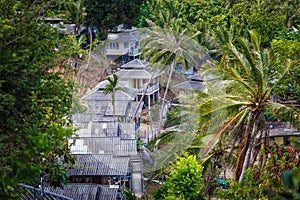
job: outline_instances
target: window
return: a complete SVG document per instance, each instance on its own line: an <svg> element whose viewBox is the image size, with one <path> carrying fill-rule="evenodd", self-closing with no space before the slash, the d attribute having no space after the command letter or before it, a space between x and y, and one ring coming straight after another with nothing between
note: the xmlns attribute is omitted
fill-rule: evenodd
<svg viewBox="0 0 300 200"><path fill-rule="evenodd" d="M119 43L118 42L114 43L115 42L110 42L108 46L108 49L119 49Z"/></svg>
<svg viewBox="0 0 300 200"><path fill-rule="evenodd" d="M129 47L129 43L128 42L124 42L124 49L128 49Z"/></svg>

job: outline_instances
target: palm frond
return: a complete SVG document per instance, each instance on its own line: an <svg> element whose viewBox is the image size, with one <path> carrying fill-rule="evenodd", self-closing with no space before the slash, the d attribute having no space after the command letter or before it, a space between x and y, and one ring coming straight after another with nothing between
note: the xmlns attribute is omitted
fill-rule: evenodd
<svg viewBox="0 0 300 200"><path fill-rule="evenodd" d="M274 90L280 82L286 75L290 70L292 65L292 61L290 59L286 60L288 61L287 67L286 68L282 75L273 85L268 91L266 94L266 97L269 97L272 91L273 92Z"/></svg>
<svg viewBox="0 0 300 200"><path fill-rule="evenodd" d="M213 135L213 137L205 147L204 149L200 151L200 157L205 157L215 146L218 143L219 139L221 136L227 129L230 126L241 116L245 115L244 114L247 110L247 108L244 108L228 121L222 128L219 132Z"/></svg>
<svg viewBox="0 0 300 200"><path fill-rule="evenodd" d="M269 104L267 106L276 116L285 121L289 121L294 114L299 114L299 113L296 109L296 108L291 107L278 103L273 102L269 102Z"/></svg>

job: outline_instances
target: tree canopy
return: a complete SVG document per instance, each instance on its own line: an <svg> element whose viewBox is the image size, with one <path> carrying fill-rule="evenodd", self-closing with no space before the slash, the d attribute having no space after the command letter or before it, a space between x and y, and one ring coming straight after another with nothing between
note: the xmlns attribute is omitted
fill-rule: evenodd
<svg viewBox="0 0 300 200"><path fill-rule="evenodd" d="M94 27L99 31L100 37L105 39L107 32L115 30L118 25L123 24L125 28L130 28L138 24L138 20L140 15L140 7L145 0L133 0L129 1L123 0L119 0L115 1L109 0L100 1L96 0L85 0L84 5L86 9L86 25L90 27Z"/></svg>
<svg viewBox="0 0 300 200"><path fill-rule="evenodd" d="M195 156L185 154L184 156L179 158L172 164L173 170L166 177L166 181L158 190L155 195L155 199L164 199L175 200L179 199L190 200L197 199L202 200L200 199L205 199L201 191L203 189L202 178L203 166L199 164Z"/></svg>
<svg viewBox="0 0 300 200"><path fill-rule="evenodd" d="M202 97L199 104L201 120L217 121L216 128L208 131L212 133L218 132L200 155L205 155L208 149L212 149L216 142L221 138L229 142L232 149L238 144L237 160L236 164L235 177L238 180L243 180L245 172L251 163L250 160L255 143L258 149L263 143L265 136L267 123L264 114L267 107L281 118L282 114L291 116L293 111L292 109L277 103L269 102L270 96L283 77L287 74L291 66L290 59L283 63L278 63L278 57L267 49L263 49L261 45L262 40L260 35L254 31L249 31L250 39L243 38L239 38L236 44L232 42L232 36L229 34L229 41L223 46L224 50L224 54L220 63L217 63L216 67L210 67L204 70L204 74L209 75L219 76L220 82L213 83L211 88L208 82L207 96ZM276 72L275 67L282 64L284 69L279 79L273 81L273 76Z"/></svg>
<svg viewBox="0 0 300 200"><path fill-rule="evenodd" d="M68 163L72 163L74 159L69 153L67 137L73 134L73 130L67 119L72 103L73 83L68 72L72 72L64 62L70 55L66 41L59 38L58 31L42 21L40 11L49 3L41 4L35 1L26 1L6 0L0 2L0 97L0 116L1 120L0 131L0 183L0 193L1 199L10 199L15 196L17 183L36 184L41 174L53 185L60 186L67 180L66 168Z"/></svg>

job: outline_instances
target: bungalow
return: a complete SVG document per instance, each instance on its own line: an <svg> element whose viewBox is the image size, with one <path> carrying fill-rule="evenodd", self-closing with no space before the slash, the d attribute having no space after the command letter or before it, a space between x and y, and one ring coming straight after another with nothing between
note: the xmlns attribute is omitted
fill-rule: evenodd
<svg viewBox="0 0 300 200"><path fill-rule="evenodd" d="M139 42L141 38L138 36L136 27L132 29L128 30L123 30L119 32L113 33L109 33L106 42L106 54L107 58L115 62L118 58L123 64L126 63L132 59L138 58L140 57Z"/></svg>
<svg viewBox="0 0 300 200"><path fill-rule="evenodd" d="M115 96L115 113L113 113L113 106L111 101L112 97L112 94L104 94L103 92L105 87L109 82L106 80L101 82L94 88L88 94L81 98L81 101L88 105L88 109L86 113L87 114L95 116L112 117L115 115L119 121L124 122L128 122L133 120L131 119L140 115L134 115L135 111L141 112L142 106L137 102L138 96L138 90L136 89L130 88L123 85L118 85L124 89L116 91Z"/></svg>
<svg viewBox="0 0 300 200"><path fill-rule="evenodd" d="M146 105L150 107L151 104L155 104L155 102L159 102L159 78L162 73L158 70L153 69L151 68L149 63L139 59L135 59L121 66L121 70L116 73L118 76L120 81L122 81L125 86L129 88L135 89L139 90L137 94L139 98L139 99L143 96L144 92L146 96L145 101L144 101Z"/></svg>
<svg viewBox="0 0 300 200"><path fill-rule="evenodd" d="M109 81L103 81L94 88L83 97L81 99L88 107L86 111L82 113L75 113L72 117L74 124L78 127L77 136L69 139L71 153L77 154L77 164L70 171L70 182L75 183L95 183L112 187L122 188L123 186L132 190L137 195L141 195L143 190L142 181L142 168L136 167L141 164L137 151L136 140L136 124L132 119L138 118L140 114L143 105L137 102L137 96L138 90L123 86L123 90L120 90L115 93L115 113L113 113L111 98L111 94L104 94L103 91ZM131 171L134 169L140 169L138 170ZM134 173L134 177L130 176Z"/></svg>

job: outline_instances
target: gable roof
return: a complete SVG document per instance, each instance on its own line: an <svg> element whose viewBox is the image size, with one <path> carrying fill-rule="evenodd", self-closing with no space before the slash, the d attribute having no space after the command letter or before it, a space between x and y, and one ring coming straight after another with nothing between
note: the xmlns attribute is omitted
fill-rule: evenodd
<svg viewBox="0 0 300 200"><path fill-rule="evenodd" d="M106 42L125 42L134 41L132 42L138 41L136 37L135 36L130 33L132 32L121 32L117 33L108 33L108 36Z"/></svg>
<svg viewBox="0 0 300 200"><path fill-rule="evenodd" d="M107 101L111 101L112 95L113 94L104 94L103 91L106 84L107 86L108 82L104 81L103 81L94 88L84 96L80 99L83 100L90 100ZM117 90L115 93L115 101L127 101L134 100L138 92L138 90L126 87L124 86L120 86L124 89L122 90Z"/></svg>
<svg viewBox="0 0 300 200"><path fill-rule="evenodd" d="M181 83L174 86L171 88L174 88L182 90L188 90L201 91L205 89L205 84L204 86L203 82L195 81L187 81L182 83Z"/></svg>
<svg viewBox="0 0 300 200"><path fill-rule="evenodd" d="M154 73L152 78L155 78L161 75L162 74L159 70L152 68L148 62L139 59L135 59L121 66L121 70L116 73L119 77L120 80L129 79L150 79L152 74L153 73Z"/></svg>
<svg viewBox="0 0 300 200"><path fill-rule="evenodd" d="M122 69L145 69L151 66L150 65L148 62L138 59L135 59L121 66Z"/></svg>

